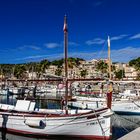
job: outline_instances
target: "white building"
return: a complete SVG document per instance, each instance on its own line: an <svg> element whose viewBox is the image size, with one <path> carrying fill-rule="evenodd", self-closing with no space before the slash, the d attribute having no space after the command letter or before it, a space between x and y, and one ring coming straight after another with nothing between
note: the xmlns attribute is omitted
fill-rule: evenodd
<svg viewBox="0 0 140 140"><path fill-rule="evenodd" d="M125 77L128 79L135 79L137 77L138 73L134 67L126 66L124 69L125 73Z"/></svg>

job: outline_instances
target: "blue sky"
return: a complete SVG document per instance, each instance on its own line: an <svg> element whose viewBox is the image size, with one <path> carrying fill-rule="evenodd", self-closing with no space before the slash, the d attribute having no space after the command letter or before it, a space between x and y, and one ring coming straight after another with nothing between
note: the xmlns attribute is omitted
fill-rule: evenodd
<svg viewBox="0 0 140 140"><path fill-rule="evenodd" d="M63 20L65 13L68 18L68 38L69 42L68 49L68 57L79 57L88 60L102 58L107 58L107 38L109 34L111 41L111 55L112 61L127 62L132 59L140 56L140 0L0 0L0 63L21 63L34 61L38 61L44 59L52 60L59 59L63 57Z"/></svg>

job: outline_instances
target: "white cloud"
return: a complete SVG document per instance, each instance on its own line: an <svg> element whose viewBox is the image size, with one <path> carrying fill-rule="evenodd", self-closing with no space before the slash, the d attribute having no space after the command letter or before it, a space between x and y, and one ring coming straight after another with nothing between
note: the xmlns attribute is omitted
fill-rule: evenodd
<svg viewBox="0 0 140 140"><path fill-rule="evenodd" d="M28 49L29 48L35 50L40 50L41 48L37 46L33 45L23 45L25 46L18 47L18 49L23 50L24 49Z"/></svg>
<svg viewBox="0 0 140 140"><path fill-rule="evenodd" d="M89 45L95 45L95 44L99 45L103 44L108 40L106 39L98 38L94 38L94 39L86 41L86 44ZM123 35L114 36L109 39L112 41L116 41L124 38L128 36L127 34L121 34Z"/></svg>
<svg viewBox="0 0 140 140"><path fill-rule="evenodd" d="M63 42L59 43L48 43L44 44L44 46L51 49L51 48L55 48L58 47L63 46ZM75 42L69 41L68 44L70 46L79 46L79 44Z"/></svg>
<svg viewBox="0 0 140 140"><path fill-rule="evenodd" d="M128 36L129 35L123 34L121 35L115 36L110 38L111 41L119 40L124 38Z"/></svg>
<svg viewBox="0 0 140 140"><path fill-rule="evenodd" d="M60 46L60 44L58 43L47 43L45 44L44 45L44 46L51 49L51 48L55 48Z"/></svg>
<svg viewBox="0 0 140 140"><path fill-rule="evenodd" d="M33 56L29 56L21 58L14 59L18 61L23 60L29 60L33 59L42 58L46 56L44 55L35 55Z"/></svg>
<svg viewBox="0 0 140 140"><path fill-rule="evenodd" d="M111 50L111 58L113 62L127 62L135 58L140 57L140 48L132 47L124 47L126 48L122 48L117 50ZM70 52L68 53L68 57L77 57L82 58L86 60L98 59L103 58L107 58L108 52L106 51L102 51L98 52ZM18 58L14 60L18 61L36 61L44 59L53 60L60 59L64 57L62 52L57 54L43 55L39 55L29 56L22 58Z"/></svg>
<svg viewBox="0 0 140 140"><path fill-rule="evenodd" d="M69 42L68 45L73 46L79 46L79 44L75 42Z"/></svg>
<svg viewBox="0 0 140 140"><path fill-rule="evenodd" d="M105 43L105 40L100 38L94 38L94 39L86 41L87 46L88 45L92 45L96 44L100 45Z"/></svg>
<svg viewBox="0 0 140 140"><path fill-rule="evenodd" d="M140 33L139 33L137 34L136 34L130 37L129 40L138 39L140 39Z"/></svg>
<svg viewBox="0 0 140 140"><path fill-rule="evenodd" d="M63 56L63 54L52 54L48 55L38 55L28 56L21 58L14 59L17 61L35 61L45 59L54 60L58 58L62 58Z"/></svg>
<svg viewBox="0 0 140 140"><path fill-rule="evenodd" d="M123 48L118 50L112 50L111 52L112 56L111 54L113 61L127 62L130 61L130 60L135 58L140 57L140 48L130 47L125 47L127 48Z"/></svg>
<svg viewBox="0 0 140 140"><path fill-rule="evenodd" d="M140 48L130 47L126 47L121 49L115 50L111 50L111 58L113 62L127 62L135 58L140 57ZM107 58L108 54L108 52L106 51L102 51L100 52L81 52L69 53L69 58L70 56L73 57L78 57L82 58L86 60L98 59L103 58Z"/></svg>

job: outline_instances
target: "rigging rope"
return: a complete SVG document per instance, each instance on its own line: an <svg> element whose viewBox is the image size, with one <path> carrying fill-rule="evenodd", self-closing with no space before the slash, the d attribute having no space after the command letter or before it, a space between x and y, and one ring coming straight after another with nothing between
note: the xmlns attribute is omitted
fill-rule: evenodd
<svg viewBox="0 0 140 140"><path fill-rule="evenodd" d="M95 109L93 110L97 119L98 123L100 126L102 133L103 137L104 136L103 140L106 140L105 134L105 130L104 132L103 128L101 124L95 111Z"/></svg>
<svg viewBox="0 0 140 140"><path fill-rule="evenodd" d="M78 116L71 120L67 122L54 127L50 129L47 130L51 130L62 126L74 121L75 120L79 118L82 114L79 114Z"/></svg>
<svg viewBox="0 0 140 140"><path fill-rule="evenodd" d="M105 41L103 45L102 49L98 54L97 58L101 57L101 55L103 52L105 48L105 46L107 43L107 41Z"/></svg>

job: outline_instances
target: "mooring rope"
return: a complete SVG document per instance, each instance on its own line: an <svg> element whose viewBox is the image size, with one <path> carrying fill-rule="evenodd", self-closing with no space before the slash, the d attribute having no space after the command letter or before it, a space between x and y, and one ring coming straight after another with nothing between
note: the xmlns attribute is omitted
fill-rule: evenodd
<svg viewBox="0 0 140 140"><path fill-rule="evenodd" d="M133 99L132 101L136 106L140 108L140 104L139 106Z"/></svg>

